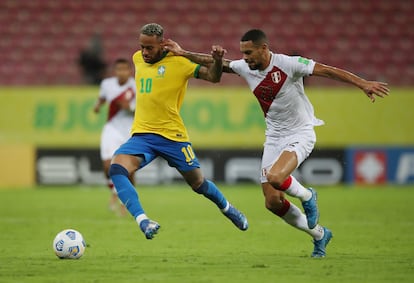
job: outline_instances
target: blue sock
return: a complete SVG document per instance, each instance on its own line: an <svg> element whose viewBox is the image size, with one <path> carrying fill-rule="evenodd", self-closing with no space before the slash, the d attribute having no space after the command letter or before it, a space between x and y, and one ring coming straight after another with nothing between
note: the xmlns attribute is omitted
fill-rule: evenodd
<svg viewBox="0 0 414 283"><path fill-rule="evenodd" d="M139 215L144 214L144 211L139 201L139 198L134 186L133 186L128 177L129 175L127 170L122 166L118 164L112 164L109 171L109 174L116 189L119 198L126 207L130 213L135 219Z"/></svg>
<svg viewBox="0 0 414 283"><path fill-rule="evenodd" d="M225 197L224 196L214 183L208 180L204 180L202 184L195 192L199 194L202 194L207 198L213 202L221 209L223 209L227 207L227 203L228 203Z"/></svg>

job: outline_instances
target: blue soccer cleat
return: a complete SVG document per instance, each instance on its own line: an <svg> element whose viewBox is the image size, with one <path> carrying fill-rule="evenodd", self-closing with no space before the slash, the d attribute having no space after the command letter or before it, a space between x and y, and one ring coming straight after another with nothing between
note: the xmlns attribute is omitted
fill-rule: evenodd
<svg viewBox="0 0 414 283"><path fill-rule="evenodd" d="M319 219L319 212L317 204L317 193L314 189L310 188L308 189L312 192L312 197L307 201L302 202L302 205L304 209L309 229L311 229L315 228L318 223Z"/></svg>
<svg viewBox="0 0 414 283"><path fill-rule="evenodd" d="M248 229L248 222L246 217L238 210L230 204L229 207L229 209L225 212L223 212L224 215L233 222L233 224L239 228L240 230L244 231Z"/></svg>
<svg viewBox="0 0 414 283"><path fill-rule="evenodd" d="M157 234L160 227L160 225L156 222L149 219L146 219L142 220L139 226L140 226L140 228L145 235L146 239L153 239L156 233Z"/></svg>
<svg viewBox="0 0 414 283"><path fill-rule="evenodd" d="M326 247L333 236L332 232L328 229L325 227L323 227L324 233L324 235L322 239L320 240L315 240L313 241L314 245L314 250L311 255L311 257L316 258L322 258L326 256Z"/></svg>

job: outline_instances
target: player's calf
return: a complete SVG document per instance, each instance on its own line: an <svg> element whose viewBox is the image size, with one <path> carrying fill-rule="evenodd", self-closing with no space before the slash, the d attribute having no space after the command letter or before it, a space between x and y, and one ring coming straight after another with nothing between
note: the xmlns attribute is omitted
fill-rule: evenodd
<svg viewBox="0 0 414 283"><path fill-rule="evenodd" d="M263 183L262 186L263 192L265 199L265 206L269 211L278 216L283 216L289 208L289 204L284 197L284 193L280 191L275 190L271 184L269 183Z"/></svg>

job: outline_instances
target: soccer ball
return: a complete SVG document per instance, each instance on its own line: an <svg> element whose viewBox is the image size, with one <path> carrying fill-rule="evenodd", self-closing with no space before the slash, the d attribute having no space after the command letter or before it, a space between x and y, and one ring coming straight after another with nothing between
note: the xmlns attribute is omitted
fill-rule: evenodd
<svg viewBox="0 0 414 283"><path fill-rule="evenodd" d="M77 231L73 229L67 229L58 233L55 238L53 242L53 249L57 257L61 259L77 259L81 257L85 251L86 245L82 235Z"/></svg>

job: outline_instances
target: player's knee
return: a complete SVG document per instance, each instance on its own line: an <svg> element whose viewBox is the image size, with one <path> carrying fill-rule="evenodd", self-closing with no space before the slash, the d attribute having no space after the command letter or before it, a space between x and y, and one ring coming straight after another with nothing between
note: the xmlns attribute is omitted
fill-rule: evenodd
<svg viewBox="0 0 414 283"><path fill-rule="evenodd" d="M278 189L281 187L285 180L285 175L279 172L275 172L277 173L268 173L266 176L267 180L274 188Z"/></svg>
<svg viewBox="0 0 414 283"><path fill-rule="evenodd" d="M137 156L126 154L116 154L118 155L114 155L111 161L111 164L117 164L123 167L130 173L134 172L139 168L141 163L142 163L143 159L141 156Z"/></svg>
<svg viewBox="0 0 414 283"><path fill-rule="evenodd" d="M182 172L181 173L182 175L189 186L195 191L199 189L205 181L205 179L200 169L198 168L190 171Z"/></svg>
<svg viewBox="0 0 414 283"><path fill-rule="evenodd" d="M109 176L112 177L115 175L122 175L127 177L131 176L130 175L127 169L121 165L119 164L111 164L110 168L109 169Z"/></svg>
<svg viewBox="0 0 414 283"><path fill-rule="evenodd" d="M199 178L195 178L197 179L192 180L191 184L190 182L189 184L191 187L195 192L199 192L199 190L207 180L203 177L202 176Z"/></svg>

